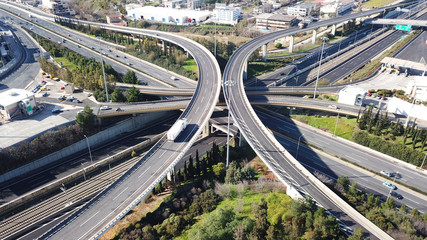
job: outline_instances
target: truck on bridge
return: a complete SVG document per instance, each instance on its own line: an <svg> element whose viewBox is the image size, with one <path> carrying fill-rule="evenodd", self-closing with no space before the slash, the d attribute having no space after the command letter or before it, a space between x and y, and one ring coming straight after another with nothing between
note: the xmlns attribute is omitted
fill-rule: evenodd
<svg viewBox="0 0 427 240"><path fill-rule="evenodd" d="M187 119L185 118L181 118L173 125L167 133L167 139L170 141L174 141L185 128L187 127L188 123Z"/></svg>

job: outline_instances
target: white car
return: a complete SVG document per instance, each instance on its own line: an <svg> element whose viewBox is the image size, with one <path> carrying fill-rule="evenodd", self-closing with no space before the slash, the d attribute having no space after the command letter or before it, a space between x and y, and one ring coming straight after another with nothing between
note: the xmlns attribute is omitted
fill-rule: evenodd
<svg viewBox="0 0 427 240"><path fill-rule="evenodd" d="M329 105L328 107L332 109L337 109L339 108L335 105Z"/></svg>
<svg viewBox="0 0 427 240"><path fill-rule="evenodd" d="M388 171L384 170L383 169L380 173L389 177L393 177L394 175L394 174Z"/></svg>
<svg viewBox="0 0 427 240"><path fill-rule="evenodd" d="M99 108L101 109L99 110L107 110L111 109L111 108L107 106L103 106Z"/></svg>

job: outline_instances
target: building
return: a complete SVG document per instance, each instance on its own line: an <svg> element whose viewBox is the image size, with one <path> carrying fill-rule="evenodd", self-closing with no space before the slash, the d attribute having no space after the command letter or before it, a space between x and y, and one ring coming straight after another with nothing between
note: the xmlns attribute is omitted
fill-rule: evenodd
<svg viewBox="0 0 427 240"><path fill-rule="evenodd" d="M35 98L34 93L21 89L10 89L10 90L0 93L0 119L4 121L10 121L12 118L23 115L26 116L32 115L37 104Z"/></svg>
<svg viewBox="0 0 427 240"><path fill-rule="evenodd" d="M172 1L167 1L163 2L164 7L169 8L179 8L180 5L184 3L184 1L182 0L170 0Z"/></svg>
<svg viewBox="0 0 427 240"><path fill-rule="evenodd" d="M207 11L202 11L183 9L179 9L160 7L148 6L143 7L130 9L127 13L128 17L135 20L146 20L172 24L182 25L194 23L197 24L206 20L211 16L211 12Z"/></svg>
<svg viewBox="0 0 427 240"><path fill-rule="evenodd" d="M395 97L394 97L389 100L389 101L387 105L387 112L388 112L400 115L408 116L412 119L418 119L427 121L427 107L421 104L412 104Z"/></svg>
<svg viewBox="0 0 427 240"><path fill-rule="evenodd" d="M193 10L199 8L201 3L201 0L187 0L187 9L191 9Z"/></svg>
<svg viewBox="0 0 427 240"><path fill-rule="evenodd" d="M256 7L253 8L253 14L254 14L271 13L273 10L273 5L269 4L266 4Z"/></svg>
<svg viewBox="0 0 427 240"><path fill-rule="evenodd" d="M366 92L363 89L351 86L347 86L340 90L338 99L338 103L342 103L344 104L360 106L363 102L366 96Z"/></svg>
<svg viewBox="0 0 427 240"><path fill-rule="evenodd" d="M312 13L311 12L319 10L318 5L319 4L307 2L303 2L293 6L289 6L287 10L287 14L293 16L304 16L302 17L308 16Z"/></svg>
<svg viewBox="0 0 427 240"><path fill-rule="evenodd" d="M427 102L427 77L425 76L417 76L413 78L415 79L410 80L405 91L407 93L410 98L414 98L419 101L422 102Z"/></svg>
<svg viewBox="0 0 427 240"><path fill-rule="evenodd" d="M292 16L285 15L279 14L262 14L256 17L256 26L257 28L274 30L281 30L290 28L292 26L296 25L298 21L296 17Z"/></svg>
<svg viewBox="0 0 427 240"><path fill-rule="evenodd" d="M335 14L340 14L344 12L353 8L354 6L354 0L333 0L335 1L326 2L326 1L323 3L327 4L321 7L320 8L320 12L324 14L332 14L337 13Z"/></svg>
<svg viewBox="0 0 427 240"><path fill-rule="evenodd" d="M122 22L121 15L117 15L111 14L113 15L107 15L106 18L107 23L110 24L120 23Z"/></svg>
<svg viewBox="0 0 427 240"><path fill-rule="evenodd" d="M69 7L68 8L67 3L70 1L68 0L42 0L42 8L53 13L53 14L60 15L75 15L75 11Z"/></svg>
<svg viewBox="0 0 427 240"><path fill-rule="evenodd" d="M225 4L217 3L215 4L214 15L214 21L218 23L234 25L237 24L238 20L241 16L241 7L230 7Z"/></svg>

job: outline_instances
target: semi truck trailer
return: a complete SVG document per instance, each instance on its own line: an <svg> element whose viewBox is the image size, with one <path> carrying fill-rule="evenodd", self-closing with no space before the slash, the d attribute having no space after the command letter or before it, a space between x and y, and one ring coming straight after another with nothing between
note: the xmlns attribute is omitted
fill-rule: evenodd
<svg viewBox="0 0 427 240"><path fill-rule="evenodd" d="M181 118L171 127L167 133L167 139L170 141L174 141L185 128L187 127L188 123L188 122L186 118Z"/></svg>

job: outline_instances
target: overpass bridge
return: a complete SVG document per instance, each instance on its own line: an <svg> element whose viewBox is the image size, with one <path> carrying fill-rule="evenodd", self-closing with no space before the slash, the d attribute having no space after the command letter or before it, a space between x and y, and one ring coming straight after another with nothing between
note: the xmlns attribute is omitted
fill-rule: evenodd
<svg viewBox="0 0 427 240"><path fill-rule="evenodd" d="M427 27L427 20L421 20L403 19L374 19L372 20L367 20L366 22L367 24L382 25L409 25L419 27Z"/></svg>

